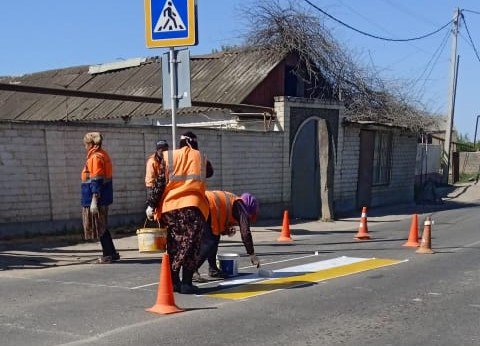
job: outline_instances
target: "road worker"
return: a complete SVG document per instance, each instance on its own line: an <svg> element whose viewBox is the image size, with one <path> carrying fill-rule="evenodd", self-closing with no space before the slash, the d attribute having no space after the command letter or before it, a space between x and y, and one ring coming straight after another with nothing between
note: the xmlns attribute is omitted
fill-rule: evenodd
<svg viewBox="0 0 480 346"><path fill-rule="evenodd" d="M208 203L205 196L206 184L206 178L213 175L213 169L210 163L198 149L197 135L190 131L183 134L180 138L179 149L163 152L163 159L158 177L147 201L146 213L148 218L160 220L167 227L167 252L170 258L172 280L174 291L184 294L194 294L198 288L192 284L193 275L199 258L202 233L209 213ZM180 270L182 270L182 278L180 281Z"/></svg>
<svg viewBox="0 0 480 346"><path fill-rule="evenodd" d="M120 256L116 250L110 233L107 227L108 221L108 209L113 200L112 171L112 162L107 152L102 147L103 135L99 132L90 132L85 135L83 140L87 156L86 161L81 176L81 191L82 217L84 232L84 239L89 240L100 239L103 255L98 259L97 263L104 264L119 260Z"/></svg>
<svg viewBox="0 0 480 346"><path fill-rule="evenodd" d="M160 140L156 142L156 151L148 157L146 164L145 183L147 190L147 194L151 195L153 187L154 187L155 181L159 174L161 163L163 159L163 152L169 149L168 142L165 140Z"/></svg>
<svg viewBox="0 0 480 346"><path fill-rule="evenodd" d="M203 235L199 261L197 265L197 271L195 274L195 281L202 281L198 270L207 258L209 265L209 276L217 278L226 276L216 264L216 257L221 234L232 236L235 232L234 226L239 226L241 237L247 253L250 257L251 263L257 267L261 266L258 258L255 254L252 236L250 229L250 223L256 220L259 210L259 205L257 199L251 193L244 193L239 197L230 192L224 191L206 191L206 196L209 203L210 213L205 230Z"/></svg>

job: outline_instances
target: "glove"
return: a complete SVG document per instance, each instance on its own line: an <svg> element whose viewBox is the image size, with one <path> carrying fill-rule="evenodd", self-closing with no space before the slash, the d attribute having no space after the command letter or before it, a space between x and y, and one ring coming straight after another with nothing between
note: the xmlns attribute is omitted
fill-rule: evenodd
<svg viewBox="0 0 480 346"><path fill-rule="evenodd" d="M90 206L90 212L93 214L98 214L99 210L98 211L97 200L97 196L93 194L92 199Z"/></svg>
<svg viewBox="0 0 480 346"><path fill-rule="evenodd" d="M255 254L251 254L253 255L250 255L250 259L252 264L258 268L260 267L260 261L256 255Z"/></svg>
<svg viewBox="0 0 480 346"><path fill-rule="evenodd" d="M150 206L148 206L146 210L146 215L148 220L154 220L154 209Z"/></svg>

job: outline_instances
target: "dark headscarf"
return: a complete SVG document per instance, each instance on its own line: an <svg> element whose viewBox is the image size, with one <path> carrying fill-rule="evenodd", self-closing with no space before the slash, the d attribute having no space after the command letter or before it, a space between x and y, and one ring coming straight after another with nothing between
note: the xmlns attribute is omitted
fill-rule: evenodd
<svg viewBox="0 0 480 346"><path fill-rule="evenodd" d="M189 131L181 135L180 139L180 143L179 147L181 148L187 146L187 145L191 148L197 150L198 150L198 146L197 137L193 132Z"/></svg>
<svg viewBox="0 0 480 346"><path fill-rule="evenodd" d="M156 142L156 149L158 150L162 149L164 150L168 150L169 146L168 147L168 142L165 140L160 140Z"/></svg>

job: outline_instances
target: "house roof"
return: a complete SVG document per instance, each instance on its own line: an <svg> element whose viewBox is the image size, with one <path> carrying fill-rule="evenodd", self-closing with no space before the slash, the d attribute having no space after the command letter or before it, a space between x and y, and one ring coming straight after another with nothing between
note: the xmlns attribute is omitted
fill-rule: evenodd
<svg viewBox="0 0 480 346"><path fill-rule="evenodd" d="M139 58L93 66L81 66L52 70L15 77L0 77L0 83L57 88L72 90L162 98L161 58L157 57ZM197 101L227 104L241 104L247 97L285 57L266 50L252 50L245 49L191 57L191 101ZM50 95L9 91L0 91L0 120L8 121L12 120L23 121L93 120L166 114L160 104L143 102L121 101ZM210 109L205 107L182 108L179 114L204 111Z"/></svg>

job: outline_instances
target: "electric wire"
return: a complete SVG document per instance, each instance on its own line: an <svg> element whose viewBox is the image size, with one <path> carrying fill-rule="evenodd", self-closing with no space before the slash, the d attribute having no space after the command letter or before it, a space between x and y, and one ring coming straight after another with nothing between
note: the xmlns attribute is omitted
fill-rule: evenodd
<svg viewBox="0 0 480 346"><path fill-rule="evenodd" d="M439 59L448 43L448 38L450 34L451 33L447 31L447 35L445 35L445 36L439 47L438 47L429 63L431 62L434 57L435 57L435 59L431 65L429 72L427 74L423 80L423 82L421 86L420 85L420 90L423 90L433 71L438 62ZM417 81L421 80L419 79L423 76L423 72L421 76Z"/></svg>
<svg viewBox="0 0 480 346"><path fill-rule="evenodd" d="M422 73L415 79L414 83L415 85L423 79L423 82L420 88L421 91L424 88L426 83L434 69L448 42L448 38L450 34L451 33L447 31L440 44L436 49L427 63Z"/></svg>
<svg viewBox="0 0 480 346"><path fill-rule="evenodd" d="M462 12L467 12L471 13L478 14L480 15L480 12L472 10L464 9L462 9Z"/></svg>
<svg viewBox="0 0 480 346"><path fill-rule="evenodd" d="M375 35L366 32L358 29L342 21L331 15L325 11L308 0L302 0L331 19L344 26L356 32L369 37L381 40L395 42L405 42L418 40L426 38L435 34L443 30L453 22L453 19L436 30L426 34L419 36L410 38L400 39L389 38Z"/></svg>
<svg viewBox="0 0 480 346"><path fill-rule="evenodd" d="M466 31L471 45L472 45L474 51L479 62L480 62L480 56L476 47L471 36L470 32L468 28L468 26L466 22L465 17L466 16L462 15L462 19L465 26Z"/></svg>

